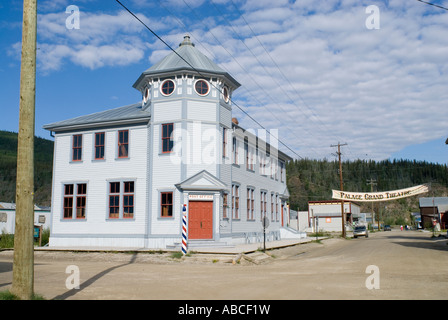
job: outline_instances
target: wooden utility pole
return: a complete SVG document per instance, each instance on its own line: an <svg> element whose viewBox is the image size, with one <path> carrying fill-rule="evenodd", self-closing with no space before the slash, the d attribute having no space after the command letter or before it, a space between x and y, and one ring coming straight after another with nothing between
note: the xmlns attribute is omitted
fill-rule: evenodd
<svg viewBox="0 0 448 320"><path fill-rule="evenodd" d="M19 128L18 139L16 193L16 210L14 244L13 276L12 293L22 299L32 299L34 287L34 247L33 238L34 216L34 145L36 66L36 38L37 16L37 0L24 0L23 5L22 53L21 60Z"/></svg>
<svg viewBox="0 0 448 320"><path fill-rule="evenodd" d="M340 190L343 191L343 182L342 169L341 152L340 147L343 146L347 145L346 143L344 144L340 144L339 141L337 145L331 145L331 147L338 147L337 156L338 154L339 164L340 184ZM341 198L341 209L342 229L342 237L344 238L346 237L345 222L344 206L344 202Z"/></svg>
<svg viewBox="0 0 448 320"><path fill-rule="evenodd" d="M368 183L367 184L371 186L371 191L373 194L373 186L376 186L377 185L376 180L375 180L371 178L372 179L368 180ZM374 204L373 202L371 203L372 207L372 228L373 226L375 221Z"/></svg>

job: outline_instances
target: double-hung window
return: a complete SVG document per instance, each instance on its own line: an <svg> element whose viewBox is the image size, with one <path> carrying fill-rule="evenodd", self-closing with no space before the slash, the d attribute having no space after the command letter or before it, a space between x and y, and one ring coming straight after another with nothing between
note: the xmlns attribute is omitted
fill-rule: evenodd
<svg viewBox="0 0 448 320"><path fill-rule="evenodd" d="M123 218L133 218L134 210L134 183L135 182L132 181L128 182L124 182L123 204Z"/></svg>
<svg viewBox="0 0 448 320"><path fill-rule="evenodd" d="M110 190L109 199L109 218L119 218L120 204L120 182L110 182L109 186Z"/></svg>
<svg viewBox="0 0 448 320"><path fill-rule="evenodd" d="M135 194L134 191L134 181L119 181L117 182L109 182L109 218L112 219L132 219L134 216Z"/></svg>
<svg viewBox="0 0 448 320"><path fill-rule="evenodd" d="M266 216L267 212L267 192L265 191L261 191L260 194L260 203L261 219Z"/></svg>
<svg viewBox="0 0 448 320"><path fill-rule="evenodd" d="M248 141L245 141L244 144L244 148L246 165L246 169L252 171L254 171L255 167L254 166L254 148L253 148L250 146Z"/></svg>
<svg viewBox="0 0 448 320"><path fill-rule="evenodd" d="M245 144L245 151L246 165L246 169L254 172L255 168L254 153L254 149L247 144Z"/></svg>
<svg viewBox="0 0 448 320"><path fill-rule="evenodd" d="M238 151L238 143L236 137L234 137L232 141L233 160L233 164L239 165L238 164L238 156L239 158Z"/></svg>
<svg viewBox="0 0 448 320"><path fill-rule="evenodd" d="M239 219L239 185L235 185L235 183L232 187L232 215L233 219Z"/></svg>
<svg viewBox="0 0 448 320"><path fill-rule="evenodd" d="M222 133L223 133L222 138L222 153L223 157L226 157L227 155L227 128L223 128Z"/></svg>
<svg viewBox="0 0 448 320"><path fill-rule="evenodd" d="M171 153L173 148L173 142L172 138L173 128L173 123L169 123L167 124L162 124L162 153Z"/></svg>
<svg viewBox="0 0 448 320"><path fill-rule="evenodd" d="M260 175L266 175L266 164L267 160L266 155L260 152L259 153L259 167Z"/></svg>
<svg viewBox="0 0 448 320"><path fill-rule="evenodd" d="M82 135L73 135L72 148L72 161L82 161Z"/></svg>
<svg viewBox="0 0 448 320"><path fill-rule="evenodd" d="M100 133L95 133L95 160L100 160L104 159L105 151L105 132L98 132Z"/></svg>
<svg viewBox="0 0 448 320"><path fill-rule="evenodd" d="M247 188L247 220L254 220L254 189L252 188Z"/></svg>
<svg viewBox="0 0 448 320"><path fill-rule="evenodd" d="M64 184L63 216L64 219L74 219L72 218L81 219L86 219L86 205L87 187L87 183L79 183L77 184Z"/></svg>
<svg viewBox="0 0 448 320"><path fill-rule="evenodd" d="M228 195L229 194L225 193L223 195L223 217L224 219L228 218Z"/></svg>
<svg viewBox="0 0 448 320"><path fill-rule="evenodd" d="M118 131L118 158L128 158L129 152L129 130L120 130L122 131Z"/></svg>
<svg viewBox="0 0 448 320"><path fill-rule="evenodd" d="M73 205L74 189L74 185L72 184L68 184L64 185L64 211L63 215L64 219L70 219L72 218L73 210Z"/></svg>
<svg viewBox="0 0 448 320"><path fill-rule="evenodd" d="M275 199L275 203L276 217L276 221L279 221L279 199L278 197L280 196L276 195Z"/></svg>
<svg viewBox="0 0 448 320"><path fill-rule="evenodd" d="M161 192L161 217L165 218L169 218L173 217L173 192Z"/></svg>

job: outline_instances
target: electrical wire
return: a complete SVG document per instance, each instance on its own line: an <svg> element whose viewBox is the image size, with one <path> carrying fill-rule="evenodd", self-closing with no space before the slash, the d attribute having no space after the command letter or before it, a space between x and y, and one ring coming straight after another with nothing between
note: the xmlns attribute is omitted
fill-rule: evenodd
<svg viewBox="0 0 448 320"><path fill-rule="evenodd" d="M201 76L205 76L193 66L186 60L167 43L155 32L150 28L139 18L130 10L123 4L118 0L115 1L121 5L124 9L136 19L158 39L173 52L181 59L186 63L196 72ZM292 149L277 137L271 134L269 130L267 129L259 122L254 118L235 102L232 100L233 105L237 106L240 110L259 126L265 130L271 135L280 143L290 151L300 158L303 159L299 154ZM219 90L217 87L212 84L215 88Z"/></svg>
<svg viewBox="0 0 448 320"><path fill-rule="evenodd" d="M428 2L420 0L416 0L418 1L429 5L443 9L448 11L448 8L446 8L442 6L438 5Z"/></svg>
<svg viewBox="0 0 448 320"><path fill-rule="evenodd" d="M239 15L248 27L249 29L263 49L281 75L282 75L283 79L287 81L290 87L296 94L300 99L307 110L309 110L313 117L318 121L318 126L319 124L328 132L333 131L322 121L319 118L312 108L308 105L300 93L292 84L288 77L282 71L277 63L273 58L269 52L260 40L239 9L236 5L233 0L230 0L234 8ZM285 94L290 100L294 106L299 107L289 95L289 94L284 91ZM257 57L253 54L251 50L249 50L254 56L261 65L261 64ZM334 137L339 138L339 140L344 140L334 134L333 134ZM219 10L214 3L213 0L211 0L215 7ZM299 110L300 111L305 115L305 111ZM283 91L283 87L279 85L279 86ZM311 118L308 119L312 120Z"/></svg>
<svg viewBox="0 0 448 320"><path fill-rule="evenodd" d="M245 68L239 62L232 54L222 43L215 35L210 28L208 31L227 53L238 65L245 73L245 74L249 74L249 71ZM243 87L244 90L261 106L265 109L278 121L279 125L283 126L285 125L276 115L270 108L268 108L256 98L252 92L248 90ZM163 1L159 1L159 4L167 10L178 22L186 31L186 25L178 19L172 12L172 11L163 4ZM192 14L200 21L201 19L191 7L185 0L183 0L184 4L188 7ZM265 96L270 98L273 104L277 106L286 114L288 113L277 104L270 94L265 92ZM251 80L253 82L257 85L260 90L264 91L261 85L252 77ZM239 39L248 49L261 65L261 63L258 59L249 48L245 44L241 38ZM301 128L310 136L314 135L305 128ZM223 17L224 15L215 4L215 8L220 12ZM205 46L201 46L212 55L213 55ZM315 151L315 147L309 147L309 149ZM294 135L296 139L300 138L296 135ZM194 38L194 34L190 36ZM278 87L282 88L279 84ZM232 28L234 28L228 23ZM227 69L226 71L230 73ZM235 30L236 35L238 36ZM225 67L222 68L226 69Z"/></svg>

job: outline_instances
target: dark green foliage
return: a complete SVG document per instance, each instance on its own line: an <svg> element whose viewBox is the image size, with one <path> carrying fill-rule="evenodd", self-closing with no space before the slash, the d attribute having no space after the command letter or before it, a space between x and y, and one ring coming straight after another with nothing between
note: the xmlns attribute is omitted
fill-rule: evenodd
<svg viewBox="0 0 448 320"><path fill-rule="evenodd" d="M367 161L357 160L343 162L343 174L344 190L358 192L371 192L371 186L367 184L369 179L375 179L377 184L374 191L384 191L400 189L431 182L432 188L431 194L422 196L432 196L433 190L436 196L446 196L448 184L448 170L446 165L430 163L423 161L399 160ZM340 190L339 165L337 161L303 159L289 162L286 167L288 187L291 195L290 202L292 210L308 210L308 201L332 200L332 189ZM403 207L408 206L407 210L419 211L416 202L417 197L411 197L415 200L411 203L405 199L392 201Z"/></svg>
<svg viewBox="0 0 448 320"><path fill-rule="evenodd" d="M34 176L35 203L41 205L49 206L51 199L52 168L53 162L53 141L37 137L34 140L35 156L34 163L35 167ZM15 202L16 175L17 155L17 133L4 131L0 131L0 201L7 202Z"/></svg>

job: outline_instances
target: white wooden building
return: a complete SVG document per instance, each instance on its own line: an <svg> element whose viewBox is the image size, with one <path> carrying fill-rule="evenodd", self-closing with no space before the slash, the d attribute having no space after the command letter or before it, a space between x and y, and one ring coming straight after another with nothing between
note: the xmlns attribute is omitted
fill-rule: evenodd
<svg viewBox="0 0 448 320"><path fill-rule="evenodd" d="M315 230L333 232L342 232L341 205L341 201L337 200L330 200L328 201L309 201L308 206L309 232L315 232ZM355 203L344 201L344 205L345 225L347 231L353 225L353 216L360 217L360 206Z"/></svg>
<svg viewBox="0 0 448 320"><path fill-rule="evenodd" d="M16 208L16 204L12 203L0 202L0 233L13 234L15 233L15 224ZM34 226L42 226L42 229L49 229L51 224L51 212L49 207L40 207L34 204Z"/></svg>
<svg viewBox="0 0 448 320"><path fill-rule="evenodd" d="M202 240L217 245L263 241L262 216L270 217L267 240L279 239L281 226L286 226L289 193L286 184L285 163L292 158L278 150L276 141L260 130L244 130L232 116L232 94L240 85L235 79L196 49L187 35L178 48L140 75L133 87L142 93L142 101L126 106L58 122L43 126L55 136L52 196L52 222L50 246L89 246L163 248L181 243L182 229L182 208L187 207L189 244ZM303 234L291 235L298 238Z"/></svg>

